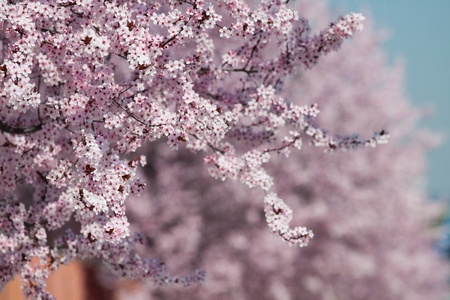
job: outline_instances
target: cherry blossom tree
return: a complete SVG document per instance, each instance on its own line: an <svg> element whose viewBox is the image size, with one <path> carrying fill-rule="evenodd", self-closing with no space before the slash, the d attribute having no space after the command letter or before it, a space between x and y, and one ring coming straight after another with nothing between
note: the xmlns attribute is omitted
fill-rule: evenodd
<svg viewBox="0 0 450 300"><path fill-rule="evenodd" d="M240 0L193 1L175 0L156 1L84 0L0 1L0 6L0 196L0 289L17 274L22 277L24 294L37 299L53 297L45 290L45 280L50 272L78 257L82 259L97 258L119 277L146 279L161 285L177 283L184 286L204 280L205 272L199 269L185 276L170 276L165 264L151 257L138 255L136 251L146 238L139 234L131 234L126 212L128 198L143 193L146 182L137 175L147 158L136 152L145 144L158 145L161 140L168 143L159 154L162 160L167 150L187 149L202 156L212 177L239 181L248 187L260 189L260 210L273 233L291 245L306 246L314 234L306 227L289 227L294 213L273 189L273 178L263 166L279 154L289 155L290 149L301 148L302 140L328 152L340 149L354 149L386 142L389 135L383 124L371 138L363 139L355 134L346 135L334 134L318 126L316 120L319 110L313 98L299 105L292 99L285 99L285 81L299 70L312 69L324 55L339 49L344 40L363 28L363 15L353 13L338 19L313 35L307 20L300 17L289 1L261 1L251 6ZM39 257L41 262L37 267L30 264L32 257ZM158 162L160 158L152 158L150 168ZM190 210L188 201L179 206ZM332 173L332 166L322 165ZM330 130L340 129L331 123Z"/></svg>
<svg viewBox="0 0 450 300"><path fill-rule="evenodd" d="M305 144L301 151L291 153L290 158L276 157L267 164L266 170L274 180L274 190L278 196L269 193L266 198L266 209L263 213L261 199L265 193L258 189L248 190L244 185L229 181L219 182L210 179L208 173L199 167L203 157L185 150L169 153L163 143L153 143L146 149L147 163L142 173L149 185L141 198L132 197L128 212L134 228L145 235L147 247L139 250L164 258L174 270L185 271L201 266L208 271L208 279L204 285L187 290L160 288L147 284L136 290L119 289L122 299L137 297L144 299L348 299L444 299L447 288L448 265L434 249L438 233L432 226L443 208L430 202L426 195L423 181L426 152L437 142L436 136L416 128L422 112L410 104L404 94L402 65L388 66L381 45L384 36L368 27L339 51L324 58L311 70L302 70L285 83L284 96L297 105L306 105L312 101L324 109L317 117L319 123L348 134L356 128L365 135L373 128L388 127L393 134L388 145L375 149L327 154ZM309 246L303 249L289 248L264 227L268 219L278 216L267 204L282 197L293 210L293 223L306 224L316 233ZM295 8L320 27L331 17L321 1L303 1ZM290 211L279 203L277 208L286 212L285 217L290 218Z"/></svg>

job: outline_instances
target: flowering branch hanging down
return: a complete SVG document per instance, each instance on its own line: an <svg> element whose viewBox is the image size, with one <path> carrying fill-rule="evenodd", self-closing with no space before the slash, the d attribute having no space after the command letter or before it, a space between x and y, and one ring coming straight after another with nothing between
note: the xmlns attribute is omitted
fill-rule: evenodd
<svg viewBox="0 0 450 300"><path fill-rule="evenodd" d="M284 1L262 1L254 10L241 0L191 1L166 0L148 4L141 1L99 0L86 1L60 0L8 2L4 0L0 2L0 38L2 49L0 56L0 225L0 289L17 274L21 275L27 296L49 297L43 286L48 273L76 257L97 257L124 278L151 278L159 284L174 283L185 285L205 279L203 270L184 277L170 277L159 263L135 255L134 246L140 240L130 234L125 208L127 197L141 193L146 184L136 176L137 162L145 165L145 158L129 159L144 142L166 138L170 148L176 150L181 143L194 152L208 151L206 160L214 177L236 179L251 187L258 186L268 192L273 180L261 165L269 161L271 152L289 153L290 148L300 148L301 136L328 150L357 148L385 142L388 135L384 130L367 140L354 136L333 135L315 125L314 118L318 112L316 105L299 107L282 98L284 80L300 67L312 68L323 55L338 49L344 40L362 28L363 15L353 13L341 18L316 35L311 35L308 24ZM285 229L291 212L275 195L269 194L265 201L267 220L272 231L291 244L305 246L312 235L307 229ZM72 220L80 224L81 230L69 232L50 244L46 235ZM22 186L33 186L33 194L26 202L18 196ZM42 262L39 272L30 268L30 259L39 256ZM215 44L228 38L232 49L216 48ZM282 132L287 126L291 132L287 137Z"/></svg>

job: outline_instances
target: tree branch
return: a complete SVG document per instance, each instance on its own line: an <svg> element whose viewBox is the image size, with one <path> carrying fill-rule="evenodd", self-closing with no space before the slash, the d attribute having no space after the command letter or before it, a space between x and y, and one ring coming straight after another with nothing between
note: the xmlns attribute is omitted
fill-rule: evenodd
<svg viewBox="0 0 450 300"><path fill-rule="evenodd" d="M5 124L1 121L0 122L0 131L9 133L14 134L24 134L36 132L41 130L43 125L42 123L38 125L29 127L27 128L22 128L12 127Z"/></svg>

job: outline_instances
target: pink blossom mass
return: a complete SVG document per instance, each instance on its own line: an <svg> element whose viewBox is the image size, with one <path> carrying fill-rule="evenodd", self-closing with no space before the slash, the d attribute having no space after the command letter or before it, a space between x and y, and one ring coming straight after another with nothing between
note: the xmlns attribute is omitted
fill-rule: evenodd
<svg viewBox="0 0 450 300"><path fill-rule="evenodd" d="M75 259L90 260L107 267L115 278L144 280L143 288L150 300L167 291L166 299L192 294L192 299L432 299L444 289L445 266L433 252L429 224L437 215L437 208L428 204L424 191L419 188L425 154L434 137L427 133L417 134L414 128L420 113L409 105L402 93L400 70L386 66L379 47L379 38L372 30L363 30L365 17L357 12L331 20L322 5L276 0L251 1L233 0L157 0L153 1L95 0L56 0L24 1L0 0L0 289L20 274L24 296L36 299L54 299L44 284L50 273ZM312 30L306 17L320 10L319 28ZM41 263L32 267L31 259L38 257Z"/></svg>

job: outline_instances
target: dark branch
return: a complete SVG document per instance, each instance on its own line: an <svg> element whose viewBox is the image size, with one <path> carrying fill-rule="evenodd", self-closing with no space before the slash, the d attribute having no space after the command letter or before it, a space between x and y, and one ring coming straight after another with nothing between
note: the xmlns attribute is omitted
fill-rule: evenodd
<svg viewBox="0 0 450 300"><path fill-rule="evenodd" d="M9 126L0 121L0 131L9 133L14 134L24 134L36 132L41 130L43 124L38 124L40 125L33 126L26 128L18 128Z"/></svg>

